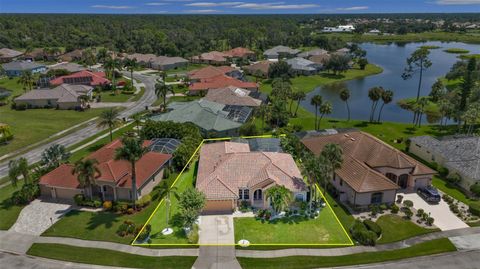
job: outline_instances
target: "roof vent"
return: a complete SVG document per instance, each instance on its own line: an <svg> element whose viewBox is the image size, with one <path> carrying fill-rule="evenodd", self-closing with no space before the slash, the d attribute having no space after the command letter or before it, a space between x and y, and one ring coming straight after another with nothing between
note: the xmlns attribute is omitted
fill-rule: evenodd
<svg viewBox="0 0 480 269"><path fill-rule="evenodd" d="M355 141L356 139L352 137L353 138L350 138L351 141Z"/></svg>
<svg viewBox="0 0 480 269"><path fill-rule="evenodd" d="M348 138L349 137L350 137L348 133L345 133L344 136Z"/></svg>

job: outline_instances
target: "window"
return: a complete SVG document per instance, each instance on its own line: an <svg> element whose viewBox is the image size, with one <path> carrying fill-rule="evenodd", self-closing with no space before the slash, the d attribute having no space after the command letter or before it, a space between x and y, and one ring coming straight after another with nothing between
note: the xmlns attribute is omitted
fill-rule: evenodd
<svg viewBox="0 0 480 269"><path fill-rule="evenodd" d="M373 193L371 196L371 203L374 204L378 204L382 202L383 194L382 192L376 192L378 193Z"/></svg>
<svg viewBox="0 0 480 269"><path fill-rule="evenodd" d="M304 201L304 195L301 193L299 193L295 195L295 200L298 201Z"/></svg>
<svg viewBox="0 0 480 269"><path fill-rule="evenodd" d="M241 189L239 189L239 191L238 195L240 200L243 200L243 190Z"/></svg>
<svg viewBox="0 0 480 269"><path fill-rule="evenodd" d="M254 194L254 200L262 200L262 191L263 190L259 189L255 191Z"/></svg>
<svg viewBox="0 0 480 269"><path fill-rule="evenodd" d="M343 186L343 180L341 178L340 182L340 186Z"/></svg>
<svg viewBox="0 0 480 269"><path fill-rule="evenodd" d="M249 200L249 189L244 189L243 192L243 199L245 200Z"/></svg>

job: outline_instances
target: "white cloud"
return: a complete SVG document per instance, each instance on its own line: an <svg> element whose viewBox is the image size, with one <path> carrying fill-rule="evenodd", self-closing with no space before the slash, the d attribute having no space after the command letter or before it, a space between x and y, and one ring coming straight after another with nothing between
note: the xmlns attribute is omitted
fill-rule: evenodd
<svg viewBox="0 0 480 269"><path fill-rule="evenodd" d="M271 3L247 3L234 6L234 8L241 8L258 10L285 9L304 9L317 7L320 5L316 4L285 4L285 2L273 2Z"/></svg>
<svg viewBox="0 0 480 269"><path fill-rule="evenodd" d="M216 2L218 3L210 2L194 2L196 3L185 4L185 6L202 7L209 7L226 6L234 6L244 4L244 2Z"/></svg>
<svg viewBox="0 0 480 269"><path fill-rule="evenodd" d="M434 3L441 5L480 5L480 0L438 0Z"/></svg>
<svg viewBox="0 0 480 269"><path fill-rule="evenodd" d="M353 7L337 8L337 10L344 11L353 11L362 10L366 10L370 7L366 6L353 6Z"/></svg>
<svg viewBox="0 0 480 269"><path fill-rule="evenodd" d="M204 14L209 13L215 13L222 12L221 10L211 9L200 9L196 10L184 10L185 13L203 13L201 14L206 13Z"/></svg>
<svg viewBox="0 0 480 269"><path fill-rule="evenodd" d="M167 5L170 3L160 2L148 2L150 3L145 3L145 5L150 6L160 6Z"/></svg>
<svg viewBox="0 0 480 269"><path fill-rule="evenodd" d="M130 9L134 8L132 6L128 6L122 5L123 6L117 5L94 5L90 6L93 8L108 9Z"/></svg>

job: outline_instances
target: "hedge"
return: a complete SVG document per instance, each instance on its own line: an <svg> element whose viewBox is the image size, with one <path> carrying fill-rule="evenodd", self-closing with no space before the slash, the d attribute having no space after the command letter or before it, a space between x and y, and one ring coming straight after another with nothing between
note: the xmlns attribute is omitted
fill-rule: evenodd
<svg viewBox="0 0 480 269"><path fill-rule="evenodd" d="M469 210L473 215L480 216L480 202L473 202L469 204Z"/></svg>
<svg viewBox="0 0 480 269"><path fill-rule="evenodd" d="M371 220L364 220L364 222L363 222L368 230L375 232L376 235L379 236L382 234L382 230L380 226L376 223Z"/></svg>

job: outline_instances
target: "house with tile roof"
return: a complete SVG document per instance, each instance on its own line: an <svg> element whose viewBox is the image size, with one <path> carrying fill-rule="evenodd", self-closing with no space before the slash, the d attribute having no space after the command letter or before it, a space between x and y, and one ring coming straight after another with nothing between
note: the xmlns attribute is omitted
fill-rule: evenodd
<svg viewBox="0 0 480 269"><path fill-rule="evenodd" d="M112 83L106 77L105 72L94 72L87 70L84 70L68 75L58 77L52 80L50 80L50 84L53 86L64 84L81 85L86 85L94 87L98 86L102 86Z"/></svg>
<svg viewBox="0 0 480 269"><path fill-rule="evenodd" d="M298 57L302 57L303 58L308 59L313 56L324 55L328 54L328 51L323 49L317 48L318 49L313 49L308 51L304 51L304 52L298 54Z"/></svg>
<svg viewBox="0 0 480 269"><path fill-rule="evenodd" d="M223 53L227 55L227 58L236 59L255 60L256 57L255 52L252 51L246 48L241 47L237 47L230 50L224 51Z"/></svg>
<svg viewBox="0 0 480 269"><path fill-rule="evenodd" d="M428 162L434 162L448 169L450 173L458 173L462 178L459 184L464 189L469 190L471 185L480 183L480 137L474 136L448 136L440 138L436 138L429 136L410 137L409 151Z"/></svg>
<svg viewBox="0 0 480 269"><path fill-rule="evenodd" d="M270 203L265 194L268 189L277 185L283 185L292 192L296 200L307 201L307 187L302 178L300 171L291 155L287 153L251 151L248 143L224 142L218 142L203 145L200 151L200 155L196 183L196 188L205 194L207 201L203 212L208 214L217 213L231 213L239 203L244 201L254 207L265 209L270 208Z"/></svg>
<svg viewBox="0 0 480 269"><path fill-rule="evenodd" d="M84 85L77 85L63 84L51 89L37 89L29 91L14 99L16 105L25 105L29 108L46 108L69 109L75 109L84 108L87 104L82 98L84 95L89 101L92 97L93 93L93 87Z"/></svg>
<svg viewBox="0 0 480 269"><path fill-rule="evenodd" d="M4 63L12 61L23 55L23 52L18 51L7 48L0 48L0 63Z"/></svg>
<svg viewBox="0 0 480 269"><path fill-rule="evenodd" d="M316 63L306 59L299 57L294 57L296 58L287 59L286 62L292 69L295 74L300 75L312 75L317 74L322 67L322 66Z"/></svg>
<svg viewBox="0 0 480 269"><path fill-rule="evenodd" d="M239 70L229 66L206 66L206 67L190 71L188 74L188 77L191 82L198 82L204 79L207 79L222 75L224 75L239 79L243 78L242 77L242 73Z"/></svg>
<svg viewBox="0 0 480 269"><path fill-rule="evenodd" d="M45 72L47 69L45 65L32 62L22 61L15 61L7 63L6 63L2 65L6 75L9 77L16 77L21 76L23 72L29 71L33 73L32 74Z"/></svg>
<svg viewBox="0 0 480 269"><path fill-rule="evenodd" d="M251 91L245 89L229 86L229 87L217 89L208 92L206 96L202 99L226 105L235 106L257 107L262 104L262 100L254 98L250 95Z"/></svg>
<svg viewBox="0 0 480 269"><path fill-rule="evenodd" d="M248 90L253 91L258 91L259 84L252 82L244 81L225 75L219 75L214 77L203 79L197 82L192 83L189 87L189 94L196 95L206 93L211 90L223 88L231 86Z"/></svg>
<svg viewBox="0 0 480 269"><path fill-rule="evenodd" d="M278 60L286 58L290 58L294 57L301 52L300 51L300 50L291 48L286 46L280 46L282 45L265 50L264 55L266 59L273 60Z"/></svg>
<svg viewBox="0 0 480 269"><path fill-rule="evenodd" d="M227 59L231 56L223 52L215 51L210 51L212 52L203 53L199 55L191 57L191 62L194 63L203 64L216 65L227 65L229 64L229 60Z"/></svg>
<svg viewBox="0 0 480 269"><path fill-rule="evenodd" d="M67 52L59 56L59 59L64 62L81 61L83 57L83 49L75 49L75 50Z"/></svg>
<svg viewBox="0 0 480 269"><path fill-rule="evenodd" d="M245 73L246 74L250 75L255 76L259 75L264 78L268 78L269 72L269 68L270 66L273 62L267 60L265 61L261 61L250 65L244 66L242 68Z"/></svg>
<svg viewBox="0 0 480 269"><path fill-rule="evenodd" d="M188 65L188 60L178 57L158 56L154 54L147 54L136 53L130 54L125 56L125 58L132 59L136 59L140 65L145 67L163 71L168 70L184 67Z"/></svg>
<svg viewBox="0 0 480 269"><path fill-rule="evenodd" d="M302 139L302 143L312 152L316 155L320 155L325 145L332 143L337 144L343 149L343 163L340 169L335 170L335 176L330 181L337 191L341 201L353 206L355 208L365 208L371 204L394 203L397 191L401 189L408 190L415 190L420 187L431 185L432 177L437 172L433 170L400 151L369 134L358 131L352 131L353 132L340 133L329 135L321 135Z"/></svg>
<svg viewBox="0 0 480 269"><path fill-rule="evenodd" d="M130 162L123 160L115 160L115 156L116 150L122 146L121 140L117 139L99 149L88 156L84 159L94 159L98 161L98 168L100 172L96 177L96 184L91 190L87 190L80 186L76 175L72 174L73 164L62 164L57 168L41 177L39 183L42 196L59 200L72 200L76 194L88 194L91 192L105 201L128 200L132 199L132 195L131 191L132 183L131 166ZM143 196L150 193L155 186L159 184L163 177L164 168L169 165L172 155L160 153L152 151L148 151L141 159L136 162L136 181L138 196L139 199ZM153 141L147 140L143 142L144 147L148 148Z"/></svg>
<svg viewBox="0 0 480 269"><path fill-rule="evenodd" d="M62 62L60 63L55 64L48 66L49 71L50 70L65 70L69 72L73 73L85 70L87 70L87 68L77 63L69 62Z"/></svg>

